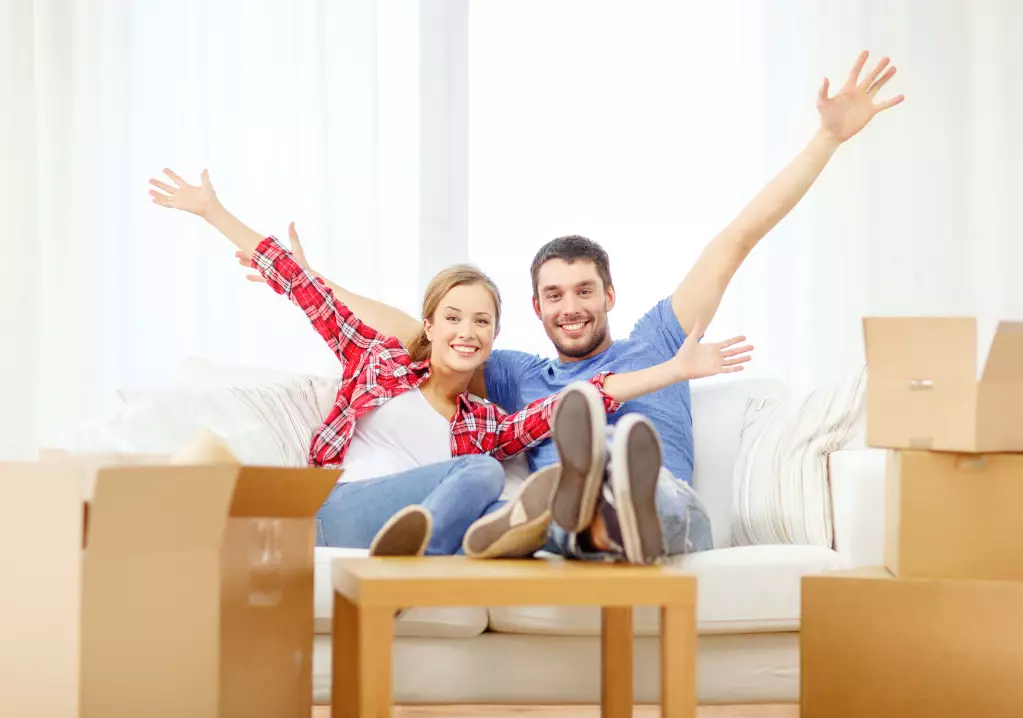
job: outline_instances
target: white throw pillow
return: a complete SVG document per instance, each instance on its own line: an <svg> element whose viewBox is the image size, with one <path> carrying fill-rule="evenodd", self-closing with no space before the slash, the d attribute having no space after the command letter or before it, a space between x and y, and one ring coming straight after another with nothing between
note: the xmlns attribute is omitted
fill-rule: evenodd
<svg viewBox="0 0 1023 718"><path fill-rule="evenodd" d="M828 454L845 447L862 431L867 368L861 367L850 380L781 399L751 399L747 407L733 479L732 545L804 544L831 547L833 543L832 511L827 466Z"/></svg>
<svg viewBox="0 0 1023 718"><path fill-rule="evenodd" d="M325 418L334 398L326 400L327 387L318 377L303 377L254 386L235 386L190 388L186 386L148 390L119 390L121 402L108 416L81 425L57 447L76 453L112 452L130 454L175 454L205 429L219 435L232 453L245 465L301 467L307 465L312 435Z"/></svg>

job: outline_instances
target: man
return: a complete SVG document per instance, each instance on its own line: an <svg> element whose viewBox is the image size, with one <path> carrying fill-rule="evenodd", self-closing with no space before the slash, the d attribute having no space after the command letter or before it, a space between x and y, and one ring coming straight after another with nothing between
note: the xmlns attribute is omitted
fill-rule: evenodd
<svg viewBox="0 0 1023 718"><path fill-rule="evenodd" d="M598 244L580 236L561 237L543 245L532 262L533 308L558 352L555 360L513 351L497 350L477 375L472 390L511 411L601 371L626 371L652 366L674 355L691 332L699 337L713 319L728 284L752 249L804 196L838 148L864 128L879 113L904 101L902 95L877 103L874 97L896 72L886 57L861 78L869 54L864 50L857 59L840 91L832 97L825 77L816 100L821 125L802 152L771 181L706 247L678 287L637 322L628 339L615 341L610 337L608 315L616 300L608 255ZM579 520L555 522L547 548L576 557L626 555L620 519L658 524L655 539L663 543L663 552L672 555L712 548L708 516L692 489L693 447L689 385L679 384L629 402L608 420L615 424L624 415L639 413L647 418L661 440L647 447L662 457L663 470L640 487L631 476L633 491L617 490L612 480L601 485L595 505L585 507ZM393 308L353 294L328 282L337 295L371 326L402 339L411 338L419 331L420 321ZM558 447L550 439L528 453L533 471L559 461ZM615 445L610 432L607 447L593 455L602 462ZM293 225L290 231L295 253L304 262Z"/></svg>

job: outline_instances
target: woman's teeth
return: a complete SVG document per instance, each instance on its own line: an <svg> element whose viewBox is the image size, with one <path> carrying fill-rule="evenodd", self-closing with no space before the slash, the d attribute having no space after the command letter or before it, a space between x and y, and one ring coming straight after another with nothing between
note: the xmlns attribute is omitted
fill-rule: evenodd
<svg viewBox="0 0 1023 718"><path fill-rule="evenodd" d="M471 355L477 353L478 349L474 347L454 346L451 348L457 353L465 355Z"/></svg>

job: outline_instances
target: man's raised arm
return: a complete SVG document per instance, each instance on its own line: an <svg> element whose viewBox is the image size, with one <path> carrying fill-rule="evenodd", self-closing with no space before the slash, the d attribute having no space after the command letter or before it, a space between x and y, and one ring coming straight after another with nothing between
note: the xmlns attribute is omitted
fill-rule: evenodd
<svg viewBox="0 0 1023 718"><path fill-rule="evenodd" d="M726 288L741 264L761 239L796 206L812 185L840 145L861 131L876 114L900 103L905 98L901 95L879 103L873 102L877 93L895 73L895 66L888 67L889 59L884 57L864 79L859 79L869 54L865 50L858 58L841 90L833 96L828 95L829 81L825 78L819 91L817 106L821 119L820 128L803 151L770 182L757 195L726 228L711 240L672 296L672 306L683 330L688 334L697 325L706 327L714 317Z"/></svg>
<svg viewBox="0 0 1023 718"><path fill-rule="evenodd" d="M311 269L305 255L293 222L289 226L289 236L292 253L298 263L315 277L324 282L342 302L348 306L356 316L382 334L395 337L406 346L422 330L422 324L412 316L394 307L344 289ZM235 255L243 267L251 268L251 256L239 250ZM263 282L263 278L259 273L247 276L250 281Z"/></svg>

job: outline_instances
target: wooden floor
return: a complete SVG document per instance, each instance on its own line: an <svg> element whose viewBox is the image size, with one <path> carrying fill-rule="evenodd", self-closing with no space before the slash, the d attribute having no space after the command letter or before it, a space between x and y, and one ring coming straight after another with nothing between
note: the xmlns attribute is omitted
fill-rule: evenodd
<svg viewBox="0 0 1023 718"><path fill-rule="evenodd" d="M599 706L485 706L397 706L394 712L395 718L599 718ZM797 705L755 705L751 706L701 706L698 711L698 718L799 718L799 709ZM634 718L656 718L659 714L659 706L637 706ZM330 718L330 707L314 707L312 718Z"/></svg>

